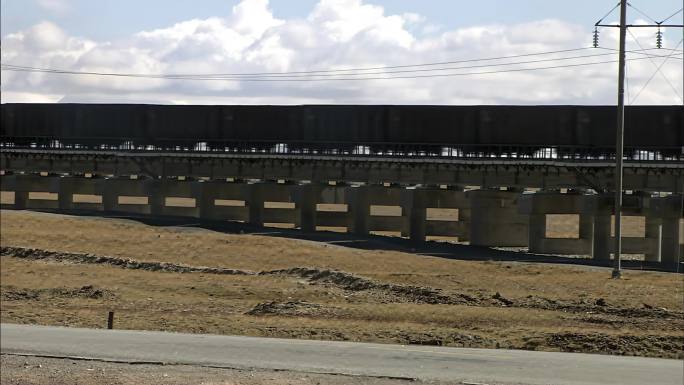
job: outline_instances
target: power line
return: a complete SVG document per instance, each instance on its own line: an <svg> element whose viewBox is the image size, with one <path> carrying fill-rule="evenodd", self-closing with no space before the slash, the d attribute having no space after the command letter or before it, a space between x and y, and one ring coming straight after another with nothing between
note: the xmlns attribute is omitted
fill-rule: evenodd
<svg viewBox="0 0 684 385"><path fill-rule="evenodd" d="M271 72L243 73L227 73L205 74L169 74L163 76L176 77L187 77L198 76L202 77L215 76L260 76L285 75L331 73L341 72L345 74L348 72L354 72L393 69L430 66L467 63L472 62L501 60L506 59L535 56L581 51L590 49L590 47L577 48L542 52L504 56L484 58L468 59L405 65L384 66L359 68L339 69L299 71ZM21 66L9 64L2 64L6 66L21 67L34 69L47 70L42 68ZM68 70L55 70L58 71L70 71Z"/></svg>
<svg viewBox="0 0 684 385"><path fill-rule="evenodd" d="M627 2L627 5L654 23L659 24L656 20L651 17L644 12L640 10L631 4L632 3Z"/></svg>
<svg viewBox="0 0 684 385"><path fill-rule="evenodd" d="M667 21L678 14L684 10L684 8L680 8L680 9L665 19L660 22L659 24L661 24Z"/></svg>
<svg viewBox="0 0 684 385"><path fill-rule="evenodd" d="M674 86L666 76L660 69L660 68L654 61L651 57L648 57L649 60L653 65L656 69L656 72L659 73L668 84L675 94L680 100L684 105L684 100L680 97L679 93ZM639 47L642 51L643 49L639 41L636 37L631 31L632 30L627 29L627 31L631 37L636 43ZM635 101L633 100L627 104L631 104ZM628 96L627 100L630 100L629 95ZM667 60L667 58L664 59Z"/></svg>
<svg viewBox="0 0 684 385"><path fill-rule="evenodd" d="M618 2L614 7L601 18L594 24L598 25L599 24L607 17L616 9L620 6L620 2Z"/></svg>
<svg viewBox="0 0 684 385"><path fill-rule="evenodd" d="M238 75L212 74L179 75L171 74L146 74L116 73L121 76L140 77L169 78L175 79L182 78L194 78L198 77L207 78L211 77L219 79L226 77L251 77L268 78L272 77L277 78L298 78L315 76L316 77L359 76L405 73L430 72L477 68L497 67L557 61L572 60L594 57L605 56L609 56L615 53L605 53L554 58L522 61L475 65L452 67L430 68L424 68L407 70L387 71L355 73L343 74L298 74L288 75L285 73L276 73L264 75L246 75L242 74ZM71 73L96 75L111 74L102 72L80 71L32 67L4 64L6 68L29 70L40 72Z"/></svg>
<svg viewBox="0 0 684 385"><path fill-rule="evenodd" d="M656 68L656 70L642 87L639 91L635 96L632 102L636 102L636 101L643 90L647 87L650 82L660 70L665 63L667 62L668 58L665 58L661 64ZM681 45L684 40L684 38L679 40L679 42L675 48L676 49ZM669 55L672 55L673 51L672 53Z"/></svg>
<svg viewBox="0 0 684 385"><path fill-rule="evenodd" d="M60 74L75 75L84 75L107 76L162 79L181 80L200 80L204 81L211 80L239 81L258 82L301 82L324 81L354 81L377 80L410 79L450 77L495 74L502 73L521 72L541 70L569 68L614 63L618 60L610 60L585 63L580 63L539 67L506 69L485 71L441 74L433 74L402 76L378 77L348 77L326 78L275 78L253 77L201 77L197 76L180 78L176 77L160 77L160 75L148 75L116 73L97 73L73 71L63 71L44 69L44 70L13 68L5 68L4 71L23 72L34 72ZM626 60L640 60L647 59L648 56L628 59ZM668 56L672 57L674 51Z"/></svg>
<svg viewBox="0 0 684 385"><path fill-rule="evenodd" d="M124 73L115 73L88 71L82 71L23 66L11 64L2 64L5 69L20 72L34 72L91 75L169 79L214 78L218 80L225 78L250 77L266 78L270 77L285 78L320 77L357 76L378 75L402 73L429 72L477 68L496 67L547 62L612 55L610 53L583 55L523 61L453 67L433 68L423 68L408 70L374 72L354 73L329 73L337 70L301 71L281 72L277 73L271 72L258 73L208 74L146 74ZM649 49L628 51L637 54L652 57L666 57L666 55L659 55L648 53ZM380 67L374 68L402 68L433 65L440 63L425 63L427 64ZM503 58L475 59L454 61L450 63L485 61ZM513 57L529 56L533 54L506 56ZM605 47L597 47L606 50L615 50ZM343 71L351 71L351 68ZM572 50L583 50L588 48ZM554 53L559 51L549 51Z"/></svg>
<svg viewBox="0 0 684 385"><path fill-rule="evenodd" d="M663 58L669 56L667 55L645 54L641 52L657 50L655 51L674 51L680 53L684 53L684 50L662 47L664 48L642 48L638 50L625 50L626 53L637 53L645 55L656 58ZM609 50L617 52L619 51L618 49L606 47L598 46L598 48L605 50Z"/></svg>

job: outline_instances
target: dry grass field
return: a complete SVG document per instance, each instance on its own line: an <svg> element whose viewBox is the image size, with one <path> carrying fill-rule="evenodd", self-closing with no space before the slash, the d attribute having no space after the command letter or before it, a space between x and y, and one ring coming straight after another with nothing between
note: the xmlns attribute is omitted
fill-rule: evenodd
<svg viewBox="0 0 684 385"><path fill-rule="evenodd" d="M93 327L104 327L108 310L116 311L116 328L142 329L297 338L573 351L665 357L684 357L684 291L682 275L652 272L627 271L623 280L611 280L609 271L602 268L506 262L451 260L383 250L360 250L316 242L247 234L228 234L195 228L150 226L135 221L111 218L80 217L20 211L1 211L1 298L0 317L2 322ZM240 269L230 274L213 269L186 273L173 264L195 267Z"/></svg>

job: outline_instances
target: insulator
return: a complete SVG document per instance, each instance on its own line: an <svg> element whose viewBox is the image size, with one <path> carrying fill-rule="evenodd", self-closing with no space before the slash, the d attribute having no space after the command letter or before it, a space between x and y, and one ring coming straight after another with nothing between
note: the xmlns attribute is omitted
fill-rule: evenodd
<svg viewBox="0 0 684 385"><path fill-rule="evenodd" d="M599 46L599 33L597 28L595 26L595 29L593 33L593 46L594 48L598 48Z"/></svg>
<svg viewBox="0 0 684 385"><path fill-rule="evenodd" d="M662 39L663 35L661 31L660 32L660 27L658 27L658 31L656 33L656 46L658 49L662 48Z"/></svg>

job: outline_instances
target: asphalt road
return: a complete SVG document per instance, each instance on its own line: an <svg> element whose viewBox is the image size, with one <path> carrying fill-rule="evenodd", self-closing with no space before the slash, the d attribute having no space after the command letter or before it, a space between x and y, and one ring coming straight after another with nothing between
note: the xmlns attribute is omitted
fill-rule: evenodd
<svg viewBox="0 0 684 385"><path fill-rule="evenodd" d="M547 384L619 384L623 385L660 384L681 385L684 381L684 361L646 358L563 353L393 345L358 343L294 340L234 336L200 335L158 332L68 328L3 324L0 327L0 350L4 353L15 353L70 357L83 357L125 362L158 362L236 368L280 369L309 372L398 377L484 383Z"/></svg>

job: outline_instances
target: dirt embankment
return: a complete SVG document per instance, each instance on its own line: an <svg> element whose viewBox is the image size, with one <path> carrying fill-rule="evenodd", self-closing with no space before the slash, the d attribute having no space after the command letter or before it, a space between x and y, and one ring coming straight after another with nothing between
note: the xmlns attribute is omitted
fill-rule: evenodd
<svg viewBox="0 0 684 385"><path fill-rule="evenodd" d="M76 297L92 299L114 298L115 294L108 290L95 287L91 285L87 285L77 289L63 288L55 288L33 289L17 288L10 286L3 288L0 297L6 301L14 301L37 300L48 298L76 298Z"/></svg>
<svg viewBox="0 0 684 385"><path fill-rule="evenodd" d="M349 292L362 292L370 296L376 301L382 303L402 303L435 304L498 307L513 307L560 311L572 313L613 315L623 317L645 317L663 319L684 319L684 311L658 308L645 304L640 308L629 308L614 305L602 298L591 300L585 298L575 301L566 301L531 295L523 298L506 298L498 292L492 294L455 292L422 286L402 285L380 282L345 272L301 267L256 272L245 270L184 265L161 262L146 262L108 256L100 256L89 254L69 253L17 247L0 247L0 255L32 260L41 260L68 263L108 265L128 269L175 273L199 273L225 275L279 275L308 280L309 284L330 286ZM598 317L596 322L608 322Z"/></svg>
<svg viewBox="0 0 684 385"><path fill-rule="evenodd" d="M428 287L408 285L399 285L379 282L344 272L297 267L288 269L259 272L260 275L282 275L305 279L311 284L327 285L351 292L366 292L371 293L381 302L403 302L427 304L467 304L466 300L457 295L443 294L441 290Z"/></svg>
<svg viewBox="0 0 684 385"><path fill-rule="evenodd" d="M493 290L452 287L444 289L429 286L391 283L342 271L304 267L259 271L133 260L126 258L15 247L0 247L0 257L38 262L57 268L61 265L99 265L126 270L125 274L159 273L160 282L181 273L189 291L173 292L181 296L194 295L192 302L177 302L176 296L166 305L184 309L176 322L185 325L188 305L200 301L194 311L207 311L219 297L213 286L201 289L211 300L196 295L200 288L193 277L202 276L224 282L220 275L233 275L230 285L244 285L240 292L224 287L231 296L223 304L236 310L217 317L215 325L234 323L234 327L221 332L295 338L308 338L490 348L505 348L617 354L675 358L684 358L684 334L677 332L684 323L684 311L656 307L645 303L639 307L622 306L614 297L565 299L535 295L509 296ZM98 304L113 305L134 302L141 298L128 296L114 285L85 280L74 287L63 287L61 282L50 288L7 284L2 286L3 317L13 322L32 322L40 316L30 309L46 304L58 304L49 311L73 315L72 303L81 303L84 310ZM165 310L146 316L145 323L165 331L171 321L165 319L169 311ZM518 317L532 313L522 327L499 330L505 317ZM411 318L403 314L407 308L426 312L441 311L440 316ZM246 293L260 289L265 290L262 295L249 297ZM142 298L146 306L153 303L150 298ZM63 316L56 316L60 323L67 322ZM176 331L189 331L183 326L177 326ZM464 310L471 316L453 314ZM521 312L517 309L535 310Z"/></svg>
<svg viewBox="0 0 684 385"><path fill-rule="evenodd" d="M177 273L200 273L230 275L254 275L255 273L250 271L233 269L205 267L200 267L162 262L144 262L128 259L109 256L101 256L84 253L74 253L58 252L38 249L17 247L3 247L0 247L0 256L9 256L17 258L32 260L42 260L69 263L91 264L108 265L128 269Z"/></svg>

